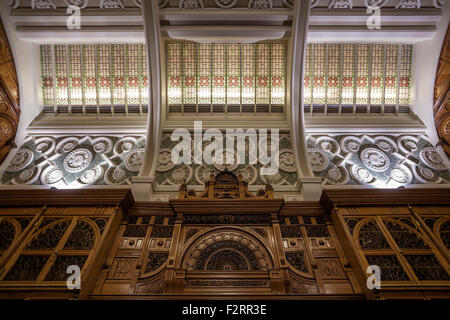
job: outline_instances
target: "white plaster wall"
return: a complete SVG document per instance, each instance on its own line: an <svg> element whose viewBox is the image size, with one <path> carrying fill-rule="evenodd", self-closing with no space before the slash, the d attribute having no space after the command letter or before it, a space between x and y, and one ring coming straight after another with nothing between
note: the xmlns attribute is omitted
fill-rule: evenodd
<svg viewBox="0 0 450 320"><path fill-rule="evenodd" d="M450 1L445 1L442 11L442 18L437 26L437 33L433 39L421 42L414 45L413 50L413 68L414 100L412 110L427 127L427 133L430 138L433 145L436 145L439 141L434 122L433 113L434 85L438 63L442 46L449 22L450 16ZM441 147L437 147L438 151L446 163L450 168L450 161Z"/></svg>
<svg viewBox="0 0 450 320"><path fill-rule="evenodd" d="M19 126L15 140L18 147L22 145L26 136L26 130L29 125L40 112L40 99L39 86L35 85L40 82L39 46L33 43L20 40L16 35L14 26L9 17L9 8L8 1L0 1L0 15L3 26L7 35L13 56L18 77L21 115L20 117ZM11 151L0 168L0 175L4 170L17 149Z"/></svg>

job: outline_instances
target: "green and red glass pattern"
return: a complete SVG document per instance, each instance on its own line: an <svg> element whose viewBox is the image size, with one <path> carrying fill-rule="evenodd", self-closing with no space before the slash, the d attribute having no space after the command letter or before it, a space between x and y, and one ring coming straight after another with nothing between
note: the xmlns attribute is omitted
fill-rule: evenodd
<svg viewBox="0 0 450 320"><path fill-rule="evenodd" d="M368 105L368 93L369 83L368 79L369 75L369 46L366 44L357 45L357 64L356 87L356 98L355 96L356 105Z"/></svg>
<svg viewBox="0 0 450 320"><path fill-rule="evenodd" d="M397 99L397 82L398 58L397 53L398 55L397 45L391 44L386 45L386 58L385 81L384 105L392 106L396 105Z"/></svg>
<svg viewBox="0 0 450 320"><path fill-rule="evenodd" d="M326 101L328 105L338 105L340 101L339 96L341 79L340 68L341 46L338 44L327 44L328 55L327 59L328 65L328 69L327 67L328 74L326 77Z"/></svg>
<svg viewBox="0 0 450 320"><path fill-rule="evenodd" d="M322 105L326 103L326 99L325 95L326 89L325 90L326 83L325 79L326 75L325 70L325 56L326 44L313 44L313 53L314 57L313 70L314 77L312 80L312 90L313 99L312 103Z"/></svg>

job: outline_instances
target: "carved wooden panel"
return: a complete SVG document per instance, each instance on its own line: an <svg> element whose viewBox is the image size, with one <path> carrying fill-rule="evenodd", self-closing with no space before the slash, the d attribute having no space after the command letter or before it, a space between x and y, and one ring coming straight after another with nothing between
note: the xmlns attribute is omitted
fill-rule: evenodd
<svg viewBox="0 0 450 320"><path fill-rule="evenodd" d="M3 27L0 22L0 165L10 150L15 147L14 142L19 120L20 113L19 104L19 91L16 71L10 47Z"/></svg>

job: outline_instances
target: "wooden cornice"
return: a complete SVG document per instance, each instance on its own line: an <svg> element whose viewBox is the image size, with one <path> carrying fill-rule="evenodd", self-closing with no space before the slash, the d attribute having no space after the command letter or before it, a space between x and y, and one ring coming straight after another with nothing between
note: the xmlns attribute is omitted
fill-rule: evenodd
<svg viewBox="0 0 450 320"><path fill-rule="evenodd" d="M129 215L142 216L151 216L155 215L166 216L171 216L176 215L170 203L166 202L135 202L128 212Z"/></svg>
<svg viewBox="0 0 450 320"><path fill-rule="evenodd" d="M278 213L284 201L283 199L247 199L243 200L239 199L213 200L189 200L178 199L174 200L171 200L170 203L176 213L187 214L263 214Z"/></svg>
<svg viewBox="0 0 450 320"><path fill-rule="evenodd" d="M326 212L319 202L315 201L316 202L300 202L294 201L292 202L284 202L279 212L280 216L300 215L324 215Z"/></svg>
<svg viewBox="0 0 450 320"><path fill-rule="evenodd" d="M42 206L46 205L53 206L119 206L127 213L129 209L133 204L134 200L130 189L84 189L60 190L52 189L25 190L0 190L0 207L16 206Z"/></svg>
<svg viewBox="0 0 450 320"><path fill-rule="evenodd" d="M327 189L323 191L320 201L321 206L327 211L329 211L336 206L338 207L345 206L368 205L372 206L381 205L450 205L450 188L439 188L434 189L422 188L412 188L410 189L360 189L356 192L352 189Z"/></svg>

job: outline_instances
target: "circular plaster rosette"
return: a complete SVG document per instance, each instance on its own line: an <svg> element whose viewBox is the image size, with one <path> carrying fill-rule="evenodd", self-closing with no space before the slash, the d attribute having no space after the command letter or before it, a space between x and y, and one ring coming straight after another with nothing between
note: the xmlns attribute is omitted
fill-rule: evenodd
<svg viewBox="0 0 450 320"><path fill-rule="evenodd" d="M333 164L332 164L329 170L328 170L326 178L329 183L336 185L347 184L349 180L349 174L346 168L342 166L337 166Z"/></svg>
<svg viewBox="0 0 450 320"><path fill-rule="evenodd" d="M118 167L112 167L108 169L107 170L104 176L105 182L108 185L122 184L128 177L128 175L126 171L120 166Z"/></svg>
<svg viewBox="0 0 450 320"><path fill-rule="evenodd" d="M94 139L92 144L93 146L94 151L99 154L107 154L111 152L113 148L113 142L110 138L104 137L100 137Z"/></svg>
<svg viewBox="0 0 450 320"><path fill-rule="evenodd" d="M131 172L139 172L144 160L145 150L144 148L137 148L139 149L135 149L128 153L124 160L124 164L127 170Z"/></svg>
<svg viewBox="0 0 450 320"><path fill-rule="evenodd" d="M181 165L183 166L179 167L172 171L168 178L170 184L175 185L179 185L183 183L188 182L190 181L193 175L193 170L190 166L186 165Z"/></svg>
<svg viewBox="0 0 450 320"><path fill-rule="evenodd" d="M201 184L205 184L207 180L208 181L209 181L211 173L215 173L214 169L204 164L200 164L202 165L197 166L195 170L195 180Z"/></svg>
<svg viewBox="0 0 450 320"><path fill-rule="evenodd" d="M410 136L403 136L398 139L398 146L401 151L406 154L412 153L418 150L418 140L416 137Z"/></svg>
<svg viewBox="0 0 450 320"><path fill-rule="evenodd" d="M376 179L367 169L359 167L355 165L353 165L351 169L351 174L354 180L360 184L369 184L374 183Z"/></svg>
<svg viewBox="0 0 450 320"><path fill-rule="evenodd" d="M68 154L65 158L63 162L63 166L66 171L72 173L77 173L82 171L86 169L91 163L93 159L93 156L91 151L85 148L81 148L73 151Z"/></svg>
<svg viewBox="0 0 450 320"><path fill-rule="evenodd" d="M355 153L359 151L361 144L361 142L359 138L352 136L346 136L348 137L344 137L341 141L341 147L345 153Z"/></svg>
<svg viewBox="0 0 450 320"><path fill-rule="evenodd" d="M219 161L218 157L214 157L213 161L213 165L216 169L220 171L224 171L226 166L229 171L233 171L238 168L240 160L239 154L237 151L229 150L224 150L222 154L222 164L218 163ZM232 164L228 164L228 162L233 162Z"/></svg>
<svg viewBox="0 0 450 320"><path fill-rule="evenodd" d="M430 169L426 167L418 165L414 169L414 175L416 179L425 184L434 183L440 183L442 179L437 175Z"/></svg>
<svg viewBox="0 0 450 320"><path fill-rule="evenodd" d="M172 162L171 155L171 149L165 148L160 150L156 171L160 172L164 172L168 171L174 167L176 165Z"/></svg>
<svg viewBox="0 0 450 320"><path fill-rule="evenodd" d="M397 152L397 147L395 141L387 137L382 136L380 137L376 137L375 140L375 144L384 152L388 153L392 153Z"/></svg>
<svg viewBox="0 0 450 320"><path fill-rule="evenodd" d="M63 180L64 176L63 171L57 168L58 167L49 166L42 172L41 177L41 183L44 185L52 185L57 183Z"/></svg>
<svg viewBox="0 0 450 320"><path fill-rule="evenodd" d="M25 148L20 148L17 152L12 159L10 164L6 169L6 171L11 172L18 172L24 169L31 164L34 158L34 156L33 152L29 149Z"/></svg>
<svg viewBox="0 0 450 320"><path fill-rule="evenodd" d="M411 184L413 180L413 175L410 169L403 165L401 165L391 170L390 177L390 178L396 182L402 185L404 185Z"/></svg>
<svg viewBox="0 0 450 320"><path fill-rule="evenodd" d="M297 171L295 160L295 156L292 150L286 149L284 149L279 151L279 161L280 169L286 172L288 172L292 173Z"/></svg>
<svg viewBox="0 0 450 320"><path fill-rule="evenodd" d="M243 179L243 181L247 182L250 185L254 184L256 180L258 175L257 173L257 169L252 165L246 165L246 166L238 171L237 174L241 174Z"/></svg>
<svg viewBox="0 0 450 320"><path fill-rule="evenodd" d="M223 9L227 9L231 8L235 6L237 2L237 0L215 0L216 5L219 7Z"/></svg>
<svg viewBox="0 0 450 320"><path fill-rule="evenodd" d="M102 178L104 171L102 167L98 166L98 167L91 169L86 170L81 176L79 179L82 184L91 185L95 184Z"/></svg>
<svg viewBox="0 0 450 320"><path fill-rule="evenodd" d="M56 153L61 154L69 153L70 152L76 148L79 145L80 139L79 139L75 137L70 137L62 140L56 145Z"/></svg>
<svg viewBox="0 0 450 320"><path fill-rule="evenodd" d="M433 147L425 147L420 151L419 156L420 154L420 159L428 166L434 169L442 171L443 170L447 170L447 168L443 161L441 157Z"/></svg>
<svg viewBox="0 0 450 320"><path fill-rule="evenodd" d="M361 152L360 157L361 160L365 166L371 170L378 172L382 172L386 171L389 167L390 165L390 161L387 155L382 151L378 149L374 148L366 148Z"/></svg>
<svg viewBox="0 0 450 320"><path fill-rule="evenodd" d="M13 184L25 184L30 185L37 181L41 172L41 167L33 166L29 166L31 167L27 168L21 172L20 173L14 180Z"/></svg>
<svg viewBox="0 0 450 320"><path fill-rule="evenodd" d="M42 138L36 139L35 144L36 145L35 150L45 156L49 155L55 150L56 146L56 141L54 138L48 137L44 137Z"/></svg>
<svg viewBox="0 0 450 320"><path fill-rule="evenodd" d="M334 155L339 154L340 150L340 147L336 140L333 139L328 137L321 137L317 139L317 145L324 151L330 153Z"/></svg>
<svg viewBox="0 0 450 320"><path fill-rule="evenodd" d="M126 137L117 141L114 146L114 153L118 155L122 155L129 152L135 147L136 143L137 142L135 138L130 137Z"/></svg>
<svg viewBox="0 0 450 320"><path fill-rule="evenodd" d="M280 175L279 171L272 175L262 175L260 171L260 176L264 183L264 184L269 183L273 185L281 185L285 183L284 178ZM261 166L260 170L263 168Z"/></svg>
<svg viewBox="0 0 450 320"><path fill-rule="evenodd" d="M312 170L316 172L321 172L327 169L328 165L329 165L329 161L328 157L325 152L320 149L316 148L308 148L308 155L311 165Z"/></svg>

